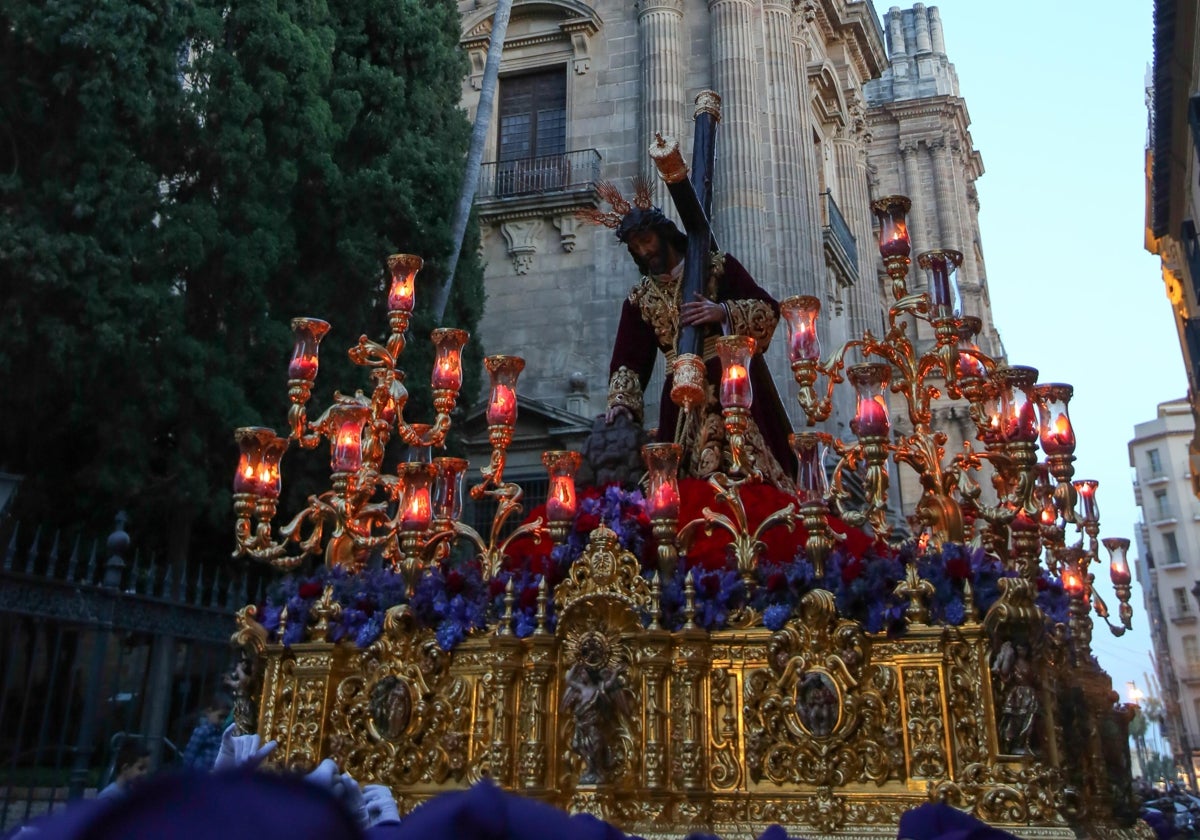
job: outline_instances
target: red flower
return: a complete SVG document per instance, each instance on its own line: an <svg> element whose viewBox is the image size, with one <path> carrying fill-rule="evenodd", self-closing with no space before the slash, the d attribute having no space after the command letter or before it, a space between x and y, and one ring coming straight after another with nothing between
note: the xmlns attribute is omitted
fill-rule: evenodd
<svg viewBox="0 0 1200 840"><path fill-rule="evenodd" d="M638 526L642 528L649 528L651 525L651 521L645 509L639 509L636 519Z"/></svg>
<svg viewBox="0 0 1200 840"><path fill-rule="evenodd" d="M498 577L490 578L489 585L489 598L494 598L505 592L505 582Z"/></svg>
<svg viewBox="0 0 1200 840"><path fill-rule="evenodd" d="M1043 577L1039 576L1036 580L1036 589L1040 592L1048 589L1049 585L1048 581Z"/></svg>
<svg viewBox="0 0 1200 840"><path fill-rule="evenodd" d="M465 578L461 573L455 570L451 570L446 577L446 588L449 593L454 594L458 594L463 590L465 583Z"/></svg>
<svg viewBox="0 0 1200 840"><path fill-rule="evenodd" d="M769 592L776 592L786 588L787 584L786 576L781 572L774 572L767 576L766 587Z"/></svg>
<svg viewBox="0 0 1200 840"><path fill-rule="evenodd" d="M320 582L310 581L300 584L298 591L299 596L303 599L311 599L320 596L323 590Z"/></svg>
<svg viewBox="0 0 1200 840"><path fill-rule="evenodd" d="M585 533L594 530L600 526L600 518L599 514L593 513L581 513L576 517L575 530L578 532Z"/></svg>
<svg viewBox="0 0 1200 840"><path fill-rule="evenodd" d="M970 565L966 557L956 556L949 559L945 562L945 570L947 575L952 578L960 580L966 579L970 573Z"/></svg>
<svg viewBox="0 0 1200 840"><path fill-rule="evenodd" d="M854 557L841 569L841 576L843 584L848 586L861 576L864 570L864 563L860 558Z"/></svg>

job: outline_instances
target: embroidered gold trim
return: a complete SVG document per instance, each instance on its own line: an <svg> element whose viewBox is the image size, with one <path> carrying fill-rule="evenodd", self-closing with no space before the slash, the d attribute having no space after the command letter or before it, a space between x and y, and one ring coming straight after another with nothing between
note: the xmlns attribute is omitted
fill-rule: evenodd
<svg viewBox="0 0 1200 840"><path fill-rule="evenodd" d="M622 406L630 410L639 424L643 421L644 405L643 393L638 375L627 367L621 366L612 375L610 379L607 407Z"/></svg>
<svg viewBox="0 0 1200 840"><path fill-rule="evenodd" d="M730 329L732 334L754 337L756 343L756 351L764 352L775 329L778 319L772 307L765 301L750 299L748 300L730 300L725 302L730 316Z"/></svg>
<svg viewBox="0 0 1200 840"><path fill-rule="evenodd" d="M681 284L678 280L668 276L663 279L644 277L630 290L629 301L638 307L644 321L653 328L659 347L675 349L679 329Z"/></svg>

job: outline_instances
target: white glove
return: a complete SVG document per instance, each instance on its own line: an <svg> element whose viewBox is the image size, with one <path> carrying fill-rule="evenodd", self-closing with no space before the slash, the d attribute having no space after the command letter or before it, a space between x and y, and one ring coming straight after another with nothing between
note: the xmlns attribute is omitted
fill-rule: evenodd
<svg viewBox="0 0 1200 840"><path fill-rule="evenodd" d="M304 777L307 781L336 794L335 787L335 781L340 785L340 770L332 759L326 758L320 762L316 768Z"/></svg>
<svg viewBox="0 0 1200 840"><path fill-rule="evenodd" d="M364 828L370 827L369 817L363 794L357 782L348 774L340 775L341 789L338 797L352 814L359 825Z"/></svg>
<svg viewBox="0 0 1200 840"><path fill-rule="evenodd" d="M235 735L236 724L231 724L223 733L219 752L213 766L213 771L222 771L242 767L249 769L255 769L277 748L277 742L272 740L263 745L259 734Z"/></svg>
<svg viewBox="0 0 1200 840"><path fill-rule="evenodd" d="M397 805L389 788L383 785L372 784L364 786L362 792L367 814L367 828L386 823L400 823L400 817Z"/></svg>

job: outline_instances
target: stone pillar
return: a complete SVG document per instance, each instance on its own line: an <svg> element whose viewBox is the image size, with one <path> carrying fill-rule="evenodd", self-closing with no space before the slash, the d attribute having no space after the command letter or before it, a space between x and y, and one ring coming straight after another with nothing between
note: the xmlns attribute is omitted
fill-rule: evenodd
<svg viewBox="0 0 1200 840"><path fill-rule="evenodd" d="M721 248L735 255L753 275L757 275L764 265L761 235L765 211L762 187L761 134L758 116L761 93L758 81L757 48L762 39L754 2L750 0L709 0L714 88L722 97L723 113L716 159L712 221Z"/></svg>
<svg viewBox="0 0 1200 840"><path fill-rule="evenodd" d="M938 138L931 143L931 156L934 174L935 196L939 236L933 247L963 250L962 235L958 228L949 146L944 138Z"/></svg>
<svg viewBox="0 0 1200 840"><path fill-rule="evenodd" d="M641 0L637 3L639 50L639 64L641 68L641 108L638 141L639 160L642 172L655 186L655 203L669 213L673 205L668 199L666 189L657 175L646 151L651 144L656 132L675 137L683 149L688 138L683 137L685 122L683 116L686 105L684 87L684 72L681 48L685 42L682 30L683 13L682 0Z"/></svg>
<svg viewBox="0 0 1200 840"><path fill-rule="evenodd" d="M797 130L800 137L799 152L802 168L800 202L806 221L802 221L800 248L802 290L807 293L820 296L823 287L824 267L823 246L820 229L819 190L820 179L815 147L812 138L813 131L806 73L808 58L803 32L815 19L815 12L810 9L797 13L793 21L792 38L792 54L798 76Z"/></svg>
<svg viewBox="0 0 1200 840"><path fill-rule="evenodd" d="M930 27L925 5L917 2L913 7L915 26L916 54L929 54L932 50Z"/></svg>
<svg viewBox="0 0 1200 840"><path fill-rule="evenodd" d="M913 203L908 217L911 246L915 264L915 255L931 248L929 234L925 227L924 211L920 179L918 140L901 141L900 150L904 171L905 193Z"/></svg>
<svg viewBox="0 0 1200 840"><path fill-rule="evenodd" d="M890 50L889 57L893 62L904 59L907 55L907 48L904 31L902 11L897 7L893 7L887 14L888 37Z"/></svg>
<svg viewBox="0 0 1200 840"><path fill-rule="evenodd" d="M803 152L807 145L802 132L802 115L808 115L801 98L800 65L794 59L792 37L793 28L790 0L763 0L763 13L765 57L764 67L768 96L766 104L770 128L771 157L774 164L774 228L777 253L777 275L769 290L776 295L797 292L816 293L815 277L805 273L804 240L811 235L815 224L804 195L813 188L805 179Z"/></svg>
<svg viewBox="0 0 1200 840"><path fill-rule="evenodd" d="M946 51L942 23L940 19L940 13L938 7L931 7L928 11L931 42L933 52L940 55L945 55Z"/></svg>
<svg viewBox="0 0 1200 840"><path fill-rule="evenodd" d="M873 273L874 261L869 245L869 234L863 233L870 230L866 215L868 206L865 178L865 161L860 174L858 161L860 150L859 142L851 136L836 138L832 143L838 184L835 197L840 210L855 238L858 258L858 275L854 287L849 293L850 329L852 337L860 336L868 324L866 320L873 297L869 292L870 282L866 278Z"/></svg>

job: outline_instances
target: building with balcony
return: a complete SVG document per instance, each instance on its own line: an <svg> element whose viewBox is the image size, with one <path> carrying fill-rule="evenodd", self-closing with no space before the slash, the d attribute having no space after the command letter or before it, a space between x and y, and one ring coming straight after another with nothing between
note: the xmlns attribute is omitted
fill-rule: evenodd
<svg viewBox="0 0 1200 840"><path fill-rule="evenodd" d="M1186 768L1189 755L1200 772L1200 648L1200 548L1200 503L1192 493L1193 477L1188 451L1196 431L1190 403L1185 398L1159 404L1156 419L1138 424L1128 448L1130 465L1133 469L1135 500L1141 509L1136 574L1141 585L1146 613L1149 618L1157 672L1167 718L1167 733L1176 762Z"/></svg>
<svg viewBox="0 0 1200 840"><path fill-rule="evenodd" d="M881 195L903 192L914 199L914 251L951 246L969 255L962 272L964 312L983 319L982 350L995 354L1002 351L990 311L978 224L975 182L983 170L935 6L890 10L882 25L870 0L640 0L632 5L606 0L514 0L476 205L482 224L487 307L477 335L487 353L513 353L527 360L519 391L528 404L576 415L573 430L586 429L606 405L609 357L622 302L637 277L632 261L610 230L581 224L575 212L597 204L595 182L607 179L630 195L634 175L653 175L647 151L656 131L676 137L691 158L693 97L709 88L722 96L711 216L719 247L735 255L776 299L811 293L822 300L821 339L827 352L867 328L880 335L892 295L878 252L870 202ZM495 4L486 0L462 0L463 42L474 70L463 85L463 102L473 118L478 105ZM795 426L805 425L782 340L775 340L765 357ZM851 388L842 388L824 430L846 437L854 403ZM646 426L655 426L662 360L646 392ZM509 472L515 479L542 469L514 453ZM486 449L486 428L479 418L469 428L480 448ZM894 481L900 501L918 498L919 489ZM536 428L564 428L562 416L532 420ZM912 288L924 287L914 264ZM665 190L658 201L673 214Z"/></svg>
<svg viewBox="0 0 1200 840"><path fill-rule="evenodd" d="M1152 78L1147 90L1150 115L1145 164L1147 187L1145 249L1160 257L1166 294L1172 308L1187 375L1188 398L1194 416L1200 417L1200 212L1200 196L1197 189L1200 158L1200 90L1200 21L1196 3L1183 0L1158 0L1154 5L1154 37ZM1200 476L1200 441L1193 439L1190 449L1193 476ZM1193 479L1192 493L1200 495L1200 480Z"/></svg>

